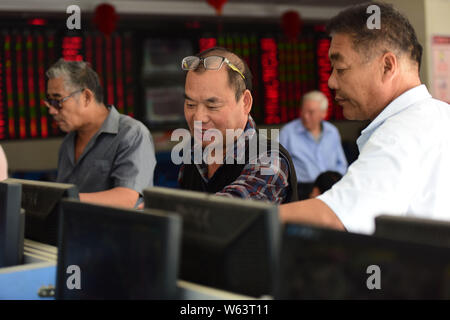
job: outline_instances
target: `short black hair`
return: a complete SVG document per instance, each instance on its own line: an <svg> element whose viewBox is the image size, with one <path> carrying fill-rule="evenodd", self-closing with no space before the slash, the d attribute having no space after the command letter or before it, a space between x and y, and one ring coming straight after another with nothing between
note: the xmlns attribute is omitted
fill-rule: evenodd
<svg viewBox="0 0 450 320"><path fill-rule="evenodd" d="M313 185L313 187L317 187L319 190L321 194L330 189L337 182L342 178L342 174L338 172L332 171L326 171L322 173L321 173L316 179Z"/></svg>
<svg viewBox="0 0 450 320"><path fill-rule="evenodd" d="M351 35L353 40L354 49L368 58L378 49L395 51L409 55L410 59L418 63L419 71L420 69L423 48L417 38L415 30L405 16L399 12L390 4L375 1L362 4L356 5L344 10L330 20L327 25L326 30L331 35L335 33L343 33ZM380 9L380 29L369 29L367 26L367 21L370 16L367 12L367 8L372 5L377 5Z"/></svg>
<svg viewBox="0 0 450 320"><path fill-rule="evenodd" d="M216 54L220 56L226 57L230 62L240 70L243 75L244 75L245 79L242 79L241 75L227 66L227 70L230 87L234 89L235 93L236 101L240 99L244 91L247 89L251 91L252 89L252 81L253 77L251 72L245 60L233 52L225 48L221 47L213 47L200 52L195 56L202 58L212 55ZM202 70L201 67L195 70Z"/></svg>

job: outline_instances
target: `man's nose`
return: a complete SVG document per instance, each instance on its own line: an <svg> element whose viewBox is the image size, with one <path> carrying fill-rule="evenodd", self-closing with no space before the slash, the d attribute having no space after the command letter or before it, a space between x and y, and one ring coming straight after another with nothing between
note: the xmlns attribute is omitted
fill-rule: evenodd
<svg viewBox="0 0 450 320"><path fill-rule="evenodd" d="M208 112L207 112L206 108L200 106L198 107L197 107L195 112L194 115L193 120L195 121L199 121L203 123L204 123L208 122L209 118Z"/></svg>
<svg viewBox="0 0 450 320"><path fill-rule="evenodd" d="M47 103L45 103L46 106L50 115L54 116L55 115L58 113L58 109L57 109L51 105Z"/></svg>
<svg viewBox="0 0 450 320"><path fill-rule="evenodd" d="M336 90L337 88L337 83L335 74L336 72L334 68L333 67L332 72L328 80L328 87L333 90Z"/></svg>

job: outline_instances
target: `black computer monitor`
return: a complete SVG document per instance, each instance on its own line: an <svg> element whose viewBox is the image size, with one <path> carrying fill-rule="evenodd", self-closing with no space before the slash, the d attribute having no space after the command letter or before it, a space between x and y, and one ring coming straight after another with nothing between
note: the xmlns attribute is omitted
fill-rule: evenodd
<svg viewBox="0 0 450 320"><path fill-rule="evenodd" d="M60 213L60 200L67 197L78 199L78 190L75 185L50 182L26 180L9 178L5 181L22 185L22 199L21 203L22 207L25 211L25 238L52 245L57 245L58 227L58 217Z"/></svg>
<svg viewBox="0 0 450 320"><path fill-rule="evenodd" d="M11 183L3 180L0 184L0 268L3 267L18 265L22 263L23 253L24 229L24 210L21 209L21 184Z"/></svg>
<svg viewBox="0 0 450 320"><path fill-rule="evenodd" d="M287 224L284 229L282 238L281 261L279 284L275 298L280 299L450 299L450 249L441 247L417 244L365 235L301 225Z"/></svg>
<svg viewBox="0 0 450 320"><path fill-rule="evenodd" d="M277 270L277 254L279 239L279 229L278 210L276 205L260 201L229 198L196 192L157 187L144 189L144 207L172 211L181 215L183 219L182 251L180 269L180 279L241 294L257 297L273 293L275 277Z"/></svg>
<svg viewBox="0 0 450 320"><path fill-rule="evenodd" d="M60 218L60 232L58 248L57 280L56 293L57 299L171 299L178 298L176 286L181 232L181 219L176 215L158 210L147 210L141 211L116 208L84 203L66 198L62 203L63 212ZM80 276L79 281L80 289L73 287L77 284L75 278L69 278L77 273L69 266L78 266Z"/></svg>
<svg viewBox="0 0 450 320"><path fill-rule="evenodd" d="M450 221L437 220L415 217L385 215L381 215L375 218L375 235L391 239L403 240L410 242L428 244L432 245L450 247Z"/></svg>

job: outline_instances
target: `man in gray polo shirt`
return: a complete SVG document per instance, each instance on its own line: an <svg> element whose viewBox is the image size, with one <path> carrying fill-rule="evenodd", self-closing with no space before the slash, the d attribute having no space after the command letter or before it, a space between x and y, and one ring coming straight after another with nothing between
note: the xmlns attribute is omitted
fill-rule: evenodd
<svg viewBox="0 0 450 320"><path fill-rule="evenodd" d="M119 114L114 106L105 106L101 87L98 76L86 62L67 61L60 59L46 73L48 78L46 106L61 130L68 133L64 139L59 152L57 182L74 184L78 187L81 201L124 207L133 207L137 204L143 189L153 185L153 175L156 162L151 134L147 128L140 122L128 116Z"/></svg>

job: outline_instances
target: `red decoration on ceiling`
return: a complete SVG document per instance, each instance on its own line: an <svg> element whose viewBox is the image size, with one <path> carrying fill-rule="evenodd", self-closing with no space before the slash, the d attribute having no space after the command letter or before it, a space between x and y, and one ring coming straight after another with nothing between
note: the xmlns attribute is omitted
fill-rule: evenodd
<svg viewBox="0 0 450 320"><path fill-rule="evenodd" d="M213 7L215 8L217 15L221 15L222 11L222 9L224 5L227 1L228 0L207 0L207 3Z"/></svg>
<svg viewBox="0 0 450 320"><path fill-rule="evenodd" d="M303 21L300 16L298 12L294 11L286 11L282 16L282 26L283 32L290 40L294 40L297 39L302 30L303 26Z"/></svg>
<svg viewBox="0 0 450 320"><path fill-rule="evenodd" d="M101 32L108 36L115 31L118 18L114 6L104 3L97 6L94 13L94 23Z"/></svg>
<svg viewBox="0 0 450 320"><path fill-rule="evenodd" d="M33 19L29 19L28 22L29 25L42 26L46 25L47 24L47 20L46 19L38 18L31 18Z"/></svg>

